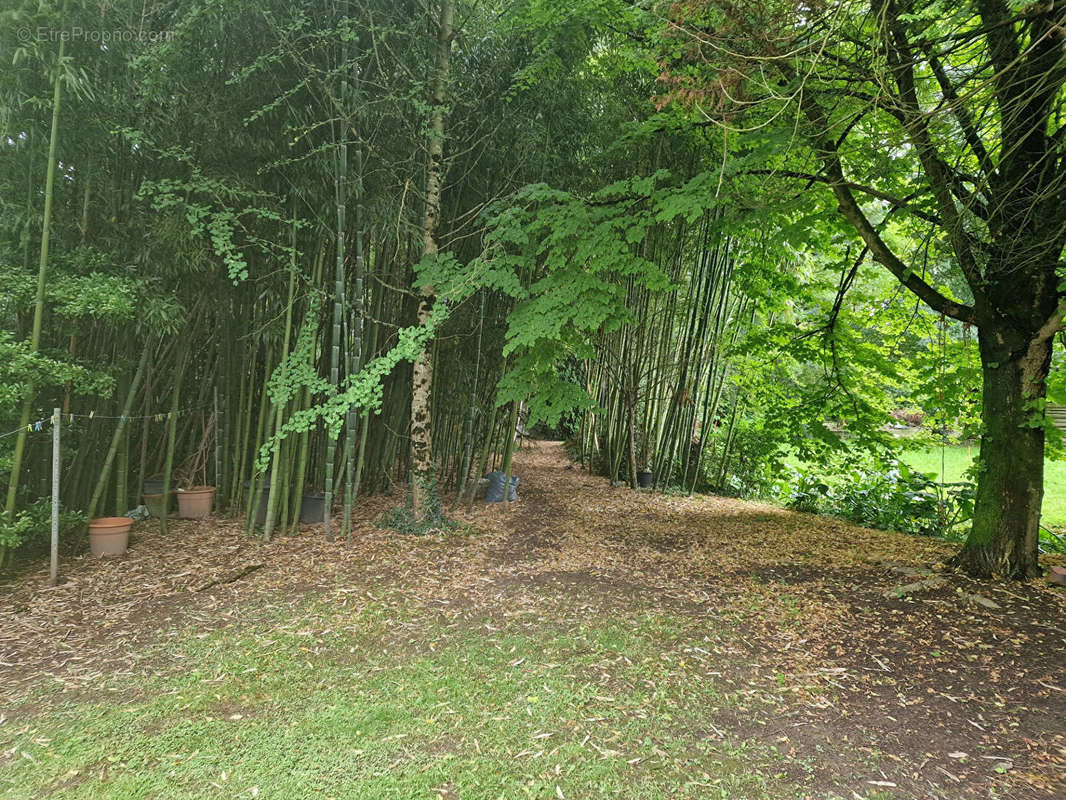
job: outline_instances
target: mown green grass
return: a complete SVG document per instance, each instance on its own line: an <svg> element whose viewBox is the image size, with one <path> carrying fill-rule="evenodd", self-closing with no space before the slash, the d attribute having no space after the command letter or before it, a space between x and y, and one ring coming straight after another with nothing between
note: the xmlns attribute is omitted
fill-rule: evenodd
<svg viewBox="0 0 1066 800"><path fill-rule="evenodd" d="M156 665L127 684L115 676L95 688L99 698L66 703L49 690L36 692L40 714L10 718L0 729L0 797L84 799L190 798L341 798L345 800L459 797L469 800L505 798L789 798L803 794L780 778L781 759L771 751L724 743L707 735L707 721L729 701L707 676L679 677L677 658L663 658L661 642L671 620L652 616L617 623L593 622L564 632L538 626L504 633L489 627L396 636L391 609L371 606L356 614L346 609L313 608L302 619L290 617L199 637L189 631L147 657Z"/></svg>
<svg viewBox="0 0 1066 800"><path fill-rule="evenodd" d="M960 481L978 453L977 446L954 445L943 448L937 447L903 452L900 457L905 463L921 472L935 474L937 480L952 482ZM1053 528L1066 528L1066 462L1047 460L1045 464L1044 486L1045 490L1042 511L1042 523Z"/></svg>

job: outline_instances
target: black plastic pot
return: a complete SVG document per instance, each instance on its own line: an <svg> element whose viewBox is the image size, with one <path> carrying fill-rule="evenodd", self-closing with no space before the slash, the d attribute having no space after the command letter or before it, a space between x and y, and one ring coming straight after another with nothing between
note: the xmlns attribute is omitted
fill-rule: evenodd
<svg viewBox="0 0 1066 800"><path fill-rule="evenodd" d="M325 492L309 492L302 495L300 513L300 523L304 524L323 523L325 516Z"/></svg>
<svg viewBox="0 0 1066 800"><path fill-rule="evenodd" d="M269 472L259 483L257 489L259 497L255 525L264 527L266 520L269 492L271 485ZM242 485L245 490L248 501L248 506L250 509L254 499L251 494L251 489L252 483L250 480L242 481Z"/></svg>
<svg viewBox="0 0 1066 800"><path fill-rule="evenodd" d="M165 496L161 493L147 493L143 495L145 503L151 516L159 519L168 513L169 497Z"/></svg>
<svg viewBox="0 0 1066 800"><path fill-rule="evenodd" d="M164 481L161 477L144 480L143 491L144 495L162 495L164 488ZM172 484L171 489L174 488Z"/></svg>
<svg viewBox="0 0 1066 800"><path fill-rule="evenodd" d="M158 518L162 517L169 513L174 485L171 486L171 496L163 496L163 490L164 482L162 478L152 478L144 481L143 488L143 495L145 503L151 516Z"/></svg>
<svg viewBox="0 0 1066 800"><path fill-rule="evenodd" d="M638 488L651 488L654 484L654 473L650 471L638 471L636 474Z"/></svg>

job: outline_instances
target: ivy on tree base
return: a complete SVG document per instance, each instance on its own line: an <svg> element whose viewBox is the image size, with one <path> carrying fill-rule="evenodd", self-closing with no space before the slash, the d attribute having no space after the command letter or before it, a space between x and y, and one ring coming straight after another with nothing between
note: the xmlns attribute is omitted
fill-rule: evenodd
<svg viewBox="0 0 1066 800"><path fill-rule="evenodd" d="M443 512L435 476L424 478L412 477L412 481L418 481L423 503L424 514L420 519L416 516L412 507L412 497L410 492L407 504L394 507L381 516L375 525L380 528L394 530L401 533L419 535L435 532L453 531L460 527L460 523L445 516Z"/></svg>

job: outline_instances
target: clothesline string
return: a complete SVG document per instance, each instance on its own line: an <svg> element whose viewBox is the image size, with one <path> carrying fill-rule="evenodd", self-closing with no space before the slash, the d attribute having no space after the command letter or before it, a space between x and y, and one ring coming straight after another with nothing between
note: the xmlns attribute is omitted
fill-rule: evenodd
<svg viewBox="0 0 1066 800"><path fill-rule="evenodd" d="M122 420L129 421L147 419L164 420L170 418L172 413L178 416L193 412L209 410L209 406L182 409L176 412L162 412L153 414L120 416L108 415L100 415L93 412L89 414L74 414L70 413L61 415L66 419L99 419Z"/></svg>
<svg viewBox="0 0 1066 800"><path fill-rule="evenodd" d="M102 420L121 420L128 421L148 419L163 421L170 419L172 415L181 416L189 413L208 410L208 406L183 409L176 412L162 412L154 414L121 416L105 415L98 415L93 412L86 414L75 414L71 413L61 414L61 417L71 422L77 419ZM53 415L30 423L24 428L20 427L0 435L0 439L15 435L23 431L28 433L41 432L45 427L53 422Z"/></svg>

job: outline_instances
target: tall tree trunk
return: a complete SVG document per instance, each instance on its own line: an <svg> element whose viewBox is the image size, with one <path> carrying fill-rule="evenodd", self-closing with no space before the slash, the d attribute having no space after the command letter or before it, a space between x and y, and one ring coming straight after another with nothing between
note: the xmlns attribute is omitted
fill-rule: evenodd
<svg viewBox="0 0 1066 800"><path fill-rule="evenodd" d="M340 356L342 344L342 326L345 302L345 239L347 188L347 149L346 145L347 127L342 125L335 155L335 192L336 242L330 368L330 382L335 392L340 388ZM326 432L327 442L324 483L325 501L324 529L328 542L334 539L331 523L334 494L334 470L336 458L336 446L341 430L331 430L327 425ZM341 96L343 101L347 95L347 81L342 79Z"/></svg>
<svg viewBox="0 0 1066 800"><path fill-rule="evenodd" d="M954 562L972 576L1027 579L1040 574L1037 550L1043 486L1045 433L1037 418L1039 401L1046 396L1046 380L1050 364L1052 338L1031 341L1021 358L1004 357L1003 341L1011 338L991 328L985 328L978 332L983 372L983 432L980 445L978 484L973 523L965 545Z"/></svg>
<svg viewBox="0 0 1066 800"><path fill-rule="evenodd" d="M432 78L431 104L427 152L425 212L422 232L424 257L435 258L438 253L437 232L439 224L441 192L443 177L443 150L446 83L448 78L455 6L454 0L441 0L435 67ZM433 466L431 446L431 409L430 400L433 370L431 357L427 349L413 364L410 435L411 441L411 482L412 512L416 520L423 520L427 507L427 491L433 491ZM436 299L433 287L423 287L418 309L418 325L426 325Z"/></svg>

